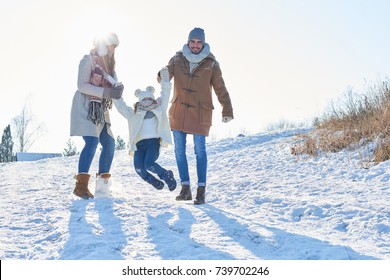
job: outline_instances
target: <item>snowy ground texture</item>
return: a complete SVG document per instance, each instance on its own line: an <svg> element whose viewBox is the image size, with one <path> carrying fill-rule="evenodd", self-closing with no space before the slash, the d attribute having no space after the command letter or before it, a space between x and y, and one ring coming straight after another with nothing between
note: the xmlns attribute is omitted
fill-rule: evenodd
<svg viewBox="0 0 390 280"><path fill-rule="evenodd" d="M361 151L345 151L334 154L324 154L317 157L291 155L290 149L297 140L294 136L298 131L285 131L268 134L262 134L226 139L208 144L209 166L206 205L194 206L192 201L182 202L174 201L181 188L170 193L166 187L160 192L143 182L135 173L132 162L126 151L117 151L112 168L114 182L113 197L102 197L91 200L78 200L71 195L74 185L73 176L76 170L78 157L57 158L30 162L17 162L0 165L0 205L0 259L5 260L166 260L293 260L390 260L390 161L373 166L368 169L362 168ZM178 178L172 146L160 155L159 163L165 167L173 170ZM191 137L188 146L192 180L197 182ZM91 173L96 172L98 153L91 169ZM196 189L193 184L192 188L194 197ZM91 179L92 192L95 181Z"/></svg>

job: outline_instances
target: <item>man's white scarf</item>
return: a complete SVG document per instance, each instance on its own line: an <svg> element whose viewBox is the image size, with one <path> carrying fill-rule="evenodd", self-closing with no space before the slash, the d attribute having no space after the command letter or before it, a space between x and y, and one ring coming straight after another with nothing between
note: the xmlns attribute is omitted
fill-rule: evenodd
<svg viewBox="0 0 390 280"><path fill-rule="evenodd" d="M193 71L198 65L198 64L210 54L210 48L208 44L204 42L204 46L201 52L197 54L192 53L187 43L183 47L182 51L185 58L189 61L190 67L190 71L191 75Z"/></svg>

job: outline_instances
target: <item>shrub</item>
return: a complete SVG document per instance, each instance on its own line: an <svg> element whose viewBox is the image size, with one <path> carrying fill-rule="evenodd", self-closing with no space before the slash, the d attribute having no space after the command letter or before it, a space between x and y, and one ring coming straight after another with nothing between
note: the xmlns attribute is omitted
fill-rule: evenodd
<svg viewBox="0 0 390 280"><path fill-rule="evenodd" d="M346 148L354 149L359 146L360 139L366 139L369 141L375 142L378 138L382 139L381 145L376 145L374 152L375 161L378 162L390 159L390 126L390 92L389 81L386 80L368 88L365 94L358 94L349 87L342 97L336 102L332 102L330 106L326 111L321 118L316 118L313 123L314 131L310 132L301 139L300 143L295 146L293 150L312 155L317 155L319 151L336 152Z"/></svg>

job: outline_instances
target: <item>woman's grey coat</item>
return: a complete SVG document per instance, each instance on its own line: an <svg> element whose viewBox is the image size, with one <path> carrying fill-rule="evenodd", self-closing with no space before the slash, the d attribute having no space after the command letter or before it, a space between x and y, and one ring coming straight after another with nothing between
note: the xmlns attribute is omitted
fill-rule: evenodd
<svg viewBox="0 0 390 280"><path fill-rule="evenodd" d="M85 55L80 62L79 67L78 79L77 84L78 88L73 97L71 112L70 129L70 136L90 136L99 137L100 134L104 126L104 124L95 125L93 122L87 119L90 99L89 96L93 96L101 98L103 97L104 88L92 85L90 82L91 73L93 68L93 60L91 55ZM114 138L114 137L110 128L111 125L110 120L109 110L105 110L105 121L107 125L107 130L110 135ZM117 80L116 74L114 74L114 79Z"/></svg>

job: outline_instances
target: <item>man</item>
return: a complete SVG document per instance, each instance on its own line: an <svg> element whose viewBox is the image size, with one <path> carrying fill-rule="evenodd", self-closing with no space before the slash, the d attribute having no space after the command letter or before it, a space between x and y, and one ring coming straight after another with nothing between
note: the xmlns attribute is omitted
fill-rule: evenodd
<svg viewBox="0 0 390 280"><path fill-rule="evenodd" d="M194 28L189 34L187 44L171 58L167 66L170 74L170 79L174 78L174 92L171 106L169 110L169 115L170 127L173 133L175 149L175 155L182 187L179 195L175 200L192 200L192 197L186 152L186 140L187 134L193 134L194 147L197 165L197 176L198 178L196 199L193 204L205 204L205 198L206 181L207 171L207 157L205 137L209 135L210 128L212 124L212 110L214 109L212 101L212 89L213 89L222 107L222 121L226 123L233 119L233 111L230 97L224 82L219 64L210 50L210 46L205 41L205 34L203 29L199 28Z"/></svg>

